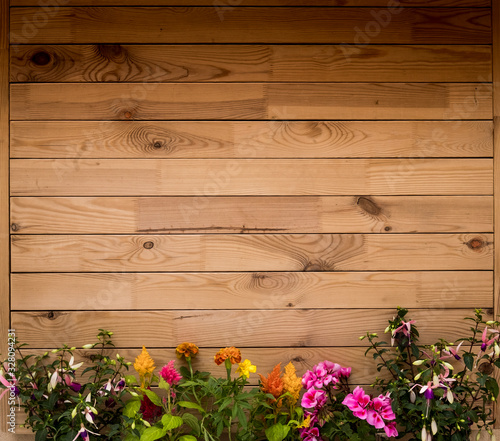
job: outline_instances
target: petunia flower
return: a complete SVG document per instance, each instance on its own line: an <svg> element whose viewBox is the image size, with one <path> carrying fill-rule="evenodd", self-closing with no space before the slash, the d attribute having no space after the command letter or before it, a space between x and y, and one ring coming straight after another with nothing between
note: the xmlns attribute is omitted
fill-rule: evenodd
<svg viewBox="0 0 500 441"><path fill-rule="evenodd" d="M247 359L246 358L243 362L239 363L239 367L236 371L240 376L241 377L245 378L249 378L250 374L251 373L255 373L256 371L256 366L251 364L251 361Z"/></svg>

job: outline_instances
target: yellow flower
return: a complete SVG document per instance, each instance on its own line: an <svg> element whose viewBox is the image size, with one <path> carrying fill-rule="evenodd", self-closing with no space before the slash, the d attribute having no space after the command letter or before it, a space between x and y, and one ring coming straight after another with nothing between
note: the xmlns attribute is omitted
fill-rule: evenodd
<svg viewBox="0 0 500 441"><path fill-rule="evenodd" d="M192 358L196 356L197 353L198 355L199 350L198 346L192 343L186 342L183 343L177 346L176 351L177 356L179 359L183 357L188 358Z"/></svg>
<svg viewBox="0 0 500 441"><path fill-rule="evenodd" d="M146 387L150 384L146 384L151 380L151 377L155 368L153 359L150 356L148 352L143 345L142 353L135 359L134 367L140 376L141 383L141 387Z"/></svg>
<svg viewBox="0 0 500 441"><path fill-rule="evenodd" d="M310 426L311 416L309 415L299 426L296 427L298 428L308 428Z"/></svg>
<svg viewBox="0 0 500 441"><path fill-rule="evenodd" d="M284 389L286 392L290 393L293 398L288 397L291 406L294 406L298 400L302 386L301 377L297 377L296 373L296 369L292 362L289 362L285 368L285 372L282 378L283 379Z"/></svg>
<svg viewBox="0 0 500 441"><path fill-rule="evenodd" d="M251 361L247 359L246 358L243 362L239 363L239 366L236 372L239 373L240 377L249 378L250 374L250 372L255 373L256 371L256 366L251 364Z"/></svg>

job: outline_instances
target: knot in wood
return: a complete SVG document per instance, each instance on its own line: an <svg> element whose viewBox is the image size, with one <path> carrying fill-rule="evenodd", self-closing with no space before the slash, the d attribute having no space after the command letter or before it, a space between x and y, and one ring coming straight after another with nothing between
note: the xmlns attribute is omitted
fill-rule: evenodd
<svg viewBox="0 0 500 441"><path fill-rule="evenodd" d="M306 360L301 356L297 356L295 357L290 361L292 361L298 363L304 362Z"/></svg>
<svg viewBox="0 0 500 441"><path fill-rule="evenodd" d="M381 212L381 208L377 206L375 202L370 199L366 197L359 197L357 200L357 205L363 210L369 214L374 216L378 216Z"/></svg>
<svg viewBox="0 0 500 441"><path fill-rule="evenodd" d="M12 223L11 226L11 230L15 232L19 230L20 228L18 224L14 223Z"/></svg>
<svg viewBox="0 0 500 441"><path fill-rule="evenodd" d="M144 243L143 246L146 249L152 249L154 247L154 243L152 241L148 241Z"/></svg>
<svg viewBox="0 0 500 441"><path fill-rule="evenodd" d="M56 317L56 315L53 311L49 311L47 315L47 318L50 320L54 320Z"/></svg>
<svg viewBox="0 0 500 441"><path fill-rule="evenodd" d="M467 244L467 245L470 249L477 250L483 247L484 245L484 243L482 239L480 238L472 238Z"/></svg>
<svg viewBox="0 0 500 441"><path fill-rule="evenodd" d="M127 111L124 113L124 117L127 119L131 119L133 115L134 114L130 111Z"/></svg>
<svg viewBox="0 0 500 441"><path fill-rule="evenodd" d="M153 146L155 149L159 149L162 148L162 143L160 141L155 141L157 142L154 142Z"/></svg>
<svg viewBox="0 0 500 441"><path fill-rule="evenodd" d="M44 66L50 63L51 59L51 58L50 54L44 51L40 51L36 53L31 57L31 61L35 64L39 66Z"/></svg>
<svg viewBox="0 0 500 441"><path fill-rule="evenodd" d="M384 231L388 232L392 231L392 227L390 226L386 226L384 229Z"/></svg>

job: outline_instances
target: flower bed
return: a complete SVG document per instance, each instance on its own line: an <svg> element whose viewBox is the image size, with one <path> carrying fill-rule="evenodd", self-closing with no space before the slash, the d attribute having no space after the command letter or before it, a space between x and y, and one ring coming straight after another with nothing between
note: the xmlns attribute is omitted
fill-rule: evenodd
<svg viewBox="0 0 500 441"><path fill-rule="evenodd" d="M24 409L26 416L25 426L36 432L36 441L53 440L69 441L106 439L113 441L194 441L198 440L217 441L223 438L240 441L267 440L271 441L372 440L410 435L410 440L468 441L473 425L492 435L492 404L500 392L493 371L500 366L499 321L485 321L481 310L475 310L475 317L465 318L471 323L470 335L452 343L442 340L428 346L418 345L418 331L415 321L407 319L408 310L399 309L386 330L391 342L380 341L376 333L368 332L360 338L368 342L366 354L371 354L379 371L385 371L388 379L376 378L372 385L377 393L369 394L364 386L350 386L351 368L326 360L319 363L299 377L292 362L282 368L280 363L267 375L259 374L259 387L250 388L249 379L258 369L234 347L224 348L214 354L214 364L225 367L225 376L219 377L195 369L199 348L193 343L182 343L176 349L177 360L172 360L158 370L145 347L132 364L118 355L114 359L104 354L112 345L112 332L100 330L96 343L84 346L98 351L90 364L75 363L74 354L76 348L67 346L38 356L28 353L24 345L16 344L17 358L6 361L0 377L1 386L10 406ZM133 364L136 375L127 372Z"/></svg>

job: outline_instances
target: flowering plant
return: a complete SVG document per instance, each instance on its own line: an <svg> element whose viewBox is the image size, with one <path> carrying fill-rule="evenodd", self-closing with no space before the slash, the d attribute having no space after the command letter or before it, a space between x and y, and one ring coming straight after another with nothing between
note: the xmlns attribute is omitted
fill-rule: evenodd
<svg viewBox="0 0 500 441"><path fill-rule="evenodd" d="M403 434L410 434L411 440L464 441L469 439L473 423L492 434L492 410L490 405L496 400L499 390L498 383L492 375L496 366L500 367L500 348L498 344L499 334L497 329L500 323L496 321L485 321L481 309L475 310L475 316L466 318L471 324L471 336L458 339L458 346L443 339L432 345L426 346L418 346L419 335L415 321L405 318L409 310L398 308L396 316L390 321L386 331L391 334L391 345L383 341L378 341L377 334L369 332L360 339L368 339L370 346L367 351L372 353L374 359L379 361L378 370L389 374L389 379L377 379L375 385L384 392L390 393L394 400L393 409Z"/></svg>
<svg viewBox="0 0 500 441"><path fill-rule="evenodd" d="M115 360L105 355L106 350L113 346L111 339L112 333L101 329L97 336L98 340L95 344L84 345L84 349L98 349L97 353L92 356L92 363L84 369L77 381L77 372L85 363L75 363L75 347L64 346L41 355L24 355L25 344L16 344L15 348L18 355L14 362L4 363L5 371L0 371L0 387L13 392L16 397L18 406L26 415L24 426L32 429L36 434L36 441L54 440L73 441L80 439L87 441L94 435L105 435L108 440L120 440L120 430L121 424L120 411L123 405L125 382L123 375L129 364L118 354Z"/></svg>
<svg viewBox="0 0 500 441"><path fill-rule="evenodd" d="M323 361L304 374L302 384L306 391L303 396L301 403L305 411L306 424L300 430L301 438L305 441L314 441L326 439L349 440L353 441L374 440L382 428L389 438L398 435L395 424L396 417L391 407L391 399L388 394L373 398L365 392L363 388L358 386L351 392L348 381L352 369L329 361Z"/></svg>

